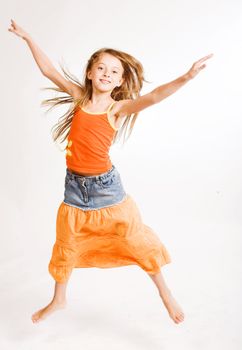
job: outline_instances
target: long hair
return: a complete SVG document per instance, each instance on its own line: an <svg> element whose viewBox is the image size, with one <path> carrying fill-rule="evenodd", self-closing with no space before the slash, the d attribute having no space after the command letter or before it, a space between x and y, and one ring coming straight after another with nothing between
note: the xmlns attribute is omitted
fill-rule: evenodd
<svg viewBox="0 0 242 350"><path fill-rule="evenodd" d="M47 112L58 105L66 104L70 104L68 111L58 119L58 123L53 126L51 130L53 130L52 135L54 142L60 140L60 143L64 142L69 134L70 128L74 114L77 108L85 105L92 98L92 81L87 78L88 71L91 70L92 66L99 58L99 56L105 53L111 54L120 60L124 70L122 78L124 78L122 85L114 88L111 93L111 97L116 101L127 99L134 99L138 97L143 86L143 81L148 82L144 77L144 72L142 64L137 59L125 52L110 48L101 48L92 54L87 63L85 69L83 84L61 64L60 65L65 77L70 81L74 81L80 88L81 92L79 98L75 100L74 98L58 87L46 87L41 90L52 90L66 94L66 96L59 96L52 98L43 100L40 105L43 106L51 105ZM123 134L124 143L129 138L132 132L138 113L133 113L125 117L121 127L116 132L113 139L113 143L118 142Z"/></svg>

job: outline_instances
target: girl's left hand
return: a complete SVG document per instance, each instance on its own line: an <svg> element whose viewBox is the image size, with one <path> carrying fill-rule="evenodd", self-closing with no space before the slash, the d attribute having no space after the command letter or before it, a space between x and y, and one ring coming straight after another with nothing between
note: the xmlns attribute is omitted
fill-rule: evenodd
<svg viewBox="0 0 242 350"><path fill-rule="evenodd" d="M190 78L194 78L200 71L206 67L206 64L201 64L205 61L213 56L213 54L210 54L200 59L193 64L191 68L188 72L189 73L187 73Z"/></svg>

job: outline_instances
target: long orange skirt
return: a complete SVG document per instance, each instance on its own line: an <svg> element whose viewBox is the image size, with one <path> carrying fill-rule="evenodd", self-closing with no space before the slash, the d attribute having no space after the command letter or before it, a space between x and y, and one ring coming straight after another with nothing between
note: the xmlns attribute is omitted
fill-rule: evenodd
<svg viewBox="0 0 242 350"><path fill-rule="evenodd" d="M128 193L123 201L114 205L96 210L91 210L85 211L79 208L71 206L63 202L59 205L56 222L56 240L52 250L52 256L48 266L49 272L57 283L64 283L68 280L73 268L81 268L94 267L103 268L118 267L128 265L139 265L146 273L155 274L159 272L162 266L171 262L170 256L165 246L151 228L143 223L139 210L133 198Z"/></svg>

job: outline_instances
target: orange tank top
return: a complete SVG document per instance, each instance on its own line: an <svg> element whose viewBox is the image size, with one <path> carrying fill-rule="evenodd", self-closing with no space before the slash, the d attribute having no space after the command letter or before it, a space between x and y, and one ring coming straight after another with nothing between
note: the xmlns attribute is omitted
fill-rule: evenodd
<svg viewBox="0 0 242 350"><path fill-rule="evenodd" d="M93 113L86 111L80 107L74 112L69 134L68 134L66 150L66 166L70 169L74 171L86 173L102 173L107 171L112 168L112 163L109 154L109 150L111 146L113 138L118 129L111 124L108 118L109 114L108 114L115 102L113 102L109 107L107 111L102 113Z"/></svg>

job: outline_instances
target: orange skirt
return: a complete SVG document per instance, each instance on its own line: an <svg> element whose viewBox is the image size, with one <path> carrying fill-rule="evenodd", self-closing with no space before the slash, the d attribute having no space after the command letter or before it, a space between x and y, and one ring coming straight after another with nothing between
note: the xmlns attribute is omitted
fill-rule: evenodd
<svg viewBox="0 0 242 350"><path fill-rule="evenodd" d="M151 228L143 223L139 210L133 198L128 193L123 201L114 205L96 210L91 210L85 211L81 209L67 204L63 202L59 205L56 222L56 240L52 250L52 256L48 266L49 272L57 283L64 283L68 280L73 268L85 268L90 267L107 268L124 266L129 265L138 265L146 272L150 274L157 274L162 266L171 262L170 256L165 246Z"/></svg>

